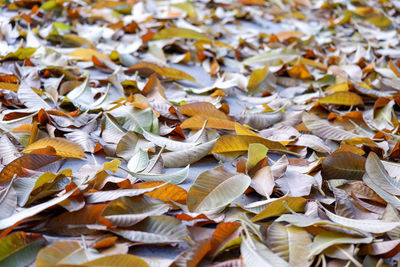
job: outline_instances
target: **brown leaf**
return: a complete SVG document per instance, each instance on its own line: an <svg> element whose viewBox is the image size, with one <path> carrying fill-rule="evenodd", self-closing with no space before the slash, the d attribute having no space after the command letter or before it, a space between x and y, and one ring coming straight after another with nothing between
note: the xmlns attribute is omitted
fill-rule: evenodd
<svg viewBox="0 0 400 267"><path fill-rule="evenodd" d="M27 174L26 169L35 170L61 159L62 158L56 155L37 154L33 153L34 154L26 154L14 160L4 167L0 173L0 184L4 184L10 182L14 176L21 176ZM48 153L49 151L47 148L45 152Z"/></svg>

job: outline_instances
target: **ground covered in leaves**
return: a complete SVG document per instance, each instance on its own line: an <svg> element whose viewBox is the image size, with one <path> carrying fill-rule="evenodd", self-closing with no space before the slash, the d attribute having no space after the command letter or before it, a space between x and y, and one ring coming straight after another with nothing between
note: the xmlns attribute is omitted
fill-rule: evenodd
<svg viewBox="0 0 400 267"><path fill-rule="evenodd" d="M399 266L400 236L400 127L400 92L399 5L397 1L382 0L360 1L294 0L182 1L0 0L0 164L0 266L242 266Z"/></svg>

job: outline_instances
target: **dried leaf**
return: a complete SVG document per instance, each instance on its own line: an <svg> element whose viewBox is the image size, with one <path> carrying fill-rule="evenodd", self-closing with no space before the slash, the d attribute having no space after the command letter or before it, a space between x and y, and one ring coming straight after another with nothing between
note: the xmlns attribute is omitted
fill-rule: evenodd
<svg viewBox="0 0 400 267"><path fill-rule="evenodd" d="M84 152L82 148L78 145L77 144L62 138L43 138L29 145L25 148L23 152L26 153L31 153L38 149L42 149L50 146L51 147L55 149L56 153L56 155L60 157L81 158L85 158Z"/></svg>

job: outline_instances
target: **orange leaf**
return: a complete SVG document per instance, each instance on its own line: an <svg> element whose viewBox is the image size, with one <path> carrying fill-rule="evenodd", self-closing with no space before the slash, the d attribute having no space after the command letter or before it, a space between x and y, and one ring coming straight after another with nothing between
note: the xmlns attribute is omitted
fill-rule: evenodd
<svg viewBox="0 0 400 267"><path fill-rule="evenodd" d="M43 138L27 146L23 152L26 153L31 153L33 150L38 149L44 148L49 146L53 147L56 151L56 154L61 157L78 158L85 158L84 152L82 148L77 144L66 139L62 138Z"/></svg>
<svg viewBox="0 0 400 267"><path fill-rule="evenodd" d="M98 249L107 248L113 246L118 238L119 237L113 236L112 237L108 237L103 239L99 241L95 244L93 246L94 249Z"/></svg>
<svg viewBox="0 0 400 267"><path fill-rule="evenodd" d="M283 42L293 38L299 38L305 35L304 33L297 31L286 31L276 34L280 42Z"/></svg>
<svg viewBox="0 0 400 267"><path fill-rule="evenodd" d="M294 66L288 70L289 75L292 77L302 79L312 79L313 77L309 72L307 68L302 64L301 64Z"/></svg>
<svg viewBox="0 0 400 267"><path fill-rule="evenodd" d="M226 130L234 130L234 122L230 120L217 118L208 118L201 115L197 115L190 118L186 120L181 124L181 128L184 129L190 129L197 130L201 129L207 119L207 128L219 129Z"/></svg>
<svg viewBox="0 0 400 267"><path fill-rule="evenodd" d="M31 154L26 154L14 160L4 167L0 173L0 184L6 183L12 180L15 174L17 177L25 174L24 169L35 170L56 161L61 157L53 155Z"/></svg>
<svg viewBox="0 0 400 267"><path fill-rule="evenodd" d="M180 106L178 109L181 114L188 116L202 115L205 117L211 117L223 119L229 119L229 117L223 112L219 110L212 104L208 102L195 102L197 103L192 103Z"/></svg>
<svg viewBox="0 0 400 267"><path fill-rule="evenodd" d="M220 244L221 243L233 233L237 230L240 225L240 223L236 222L224 222L219 224L213 233L211 240L212 244L212 250L215 250Z"/></svg>
<svg viewBox="0 0 400 267"><path fill-rule="evenodd" d="M165 184L165 185L145 194L145 195L162 200L168 202L171 200L182 204L186 204L186 200L187 192L182 188L176 185L169 184ZM159 182L155 181L156 182L145 182L137 184L132 185L131 188L134 189L140 189L156 187L157 186L163 184L163 182Z"/></svg>

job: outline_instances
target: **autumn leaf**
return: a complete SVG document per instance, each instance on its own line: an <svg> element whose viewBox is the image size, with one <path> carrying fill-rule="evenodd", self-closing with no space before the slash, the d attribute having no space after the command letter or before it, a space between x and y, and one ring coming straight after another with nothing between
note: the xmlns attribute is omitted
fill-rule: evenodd
<svg viewBox="0 0 400 267"><path fill-rule="evenodd" d="M61 159L58 155L34 154L26 154L11 162L2 169L0 173L0 185L11 181L15 175L16 177L24 175L28 173L27 169L31 170L35 170ZM48 152L48 150L45 151Z"/></svg>
<svg viewBox="0 0 400 267"><path fill-rule="evenodd" d="M205 40L207 41L211 39L207 36L196 31L190 29L184 28L166 28L158 32L153 36L153 40L166 39L168 39L174 37L184 38L198 40Z"/></svg>
<svg viewBox="0 0 400 267"><path fill-rule="evenodd" d="M110 60L108 56L104 54L93 49L85 48L79 48L69 53L69 56L76 58L78 60L87 61L91 61L93 56L94 56L103 60Z"/></svg>
<svg viewBox="0 0 400 267"><path fill-rule="evenodd" d="M350 106L362 106L363 104L362 98L358 95L354 93L350 92L337 92L332 94L331 94L319 100L320 103L329 104L341 105Z"/></svg>
<svg viewBox="0 0 400 267"><path fill-rule="evenodd" d="M35 150L43 148L50 147L54 148L56 152L56 155L62 157L79 158L83 158L85 157L83 149L78 145L68 140L61 138L43 138L29 145L25 148L24 153L30 153Z"/></svg>
<svg viewBox="0 0 400 267"><path fill-rule="evenodd" d="M127 71L132 73L137 71L142 74L150 76L152 73L156 73L159 75L169 79L176 80L188 80L194 82L196 81L196 79L188 74L182 71L175 69L167 67L162 67L152 63L146 62L139 62L129 68Z"/></svg>

